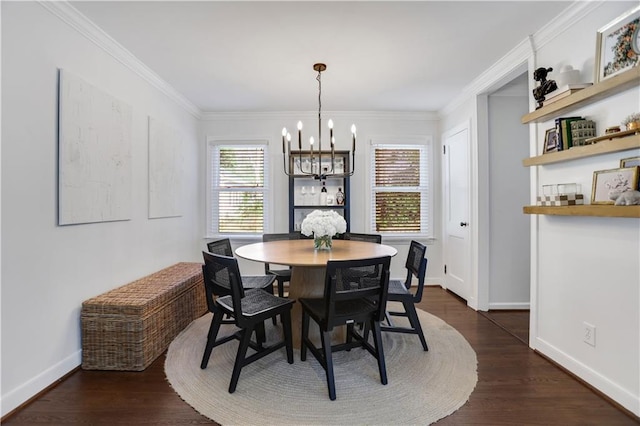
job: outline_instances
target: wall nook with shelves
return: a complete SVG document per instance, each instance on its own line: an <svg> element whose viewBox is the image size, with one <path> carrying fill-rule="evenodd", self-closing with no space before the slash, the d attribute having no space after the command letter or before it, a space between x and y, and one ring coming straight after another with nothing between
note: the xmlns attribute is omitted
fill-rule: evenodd
<svg viewBox="0 0 640 426"><path fill-rule="evenodd" d="M570 95L565 98L524 115L521 120L523 124L544 122L573 110L601 100L618 93L640 85L640 65ZM522 164L527 167L540 166L610 153L640 148L640 134L636 133L631 135L614 139L601 141L591 145L573 147L567 150L549 153L524 159ZM525 214L608 217L640 218L640 206L590 205L552 207L548 206L526 206L522 209Z"/></svg>
<svg viewBox="0 0 640 426"><path fill-rule="evenodd" d="M291 151L289 156L290 170L295 173L289 177L289 232L299 231L303 220L313 210L335 210L344 217L347 223L347 231L350 231L350 189L349 176L333 176L329 175L324 179L319 179L311 175L304 175L301 170L311 171L311 153L307 151ZM334 151L334 174L346 174L350 171L349 151ZM322 152L322 169L331 172L331 152ZM313 169L313 173L318 173L318 169ZM323 187L327 190L323 195ZM314 152L316 159L318 153Z"/></svg>

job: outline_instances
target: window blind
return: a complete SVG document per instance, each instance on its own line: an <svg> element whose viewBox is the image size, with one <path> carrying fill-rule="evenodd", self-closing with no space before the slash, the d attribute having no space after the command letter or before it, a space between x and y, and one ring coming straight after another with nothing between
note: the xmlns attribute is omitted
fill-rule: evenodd
<svg viewBox="0 0 640 426"><path fill-rule="evenodd" d="M223 145L216 145L213 150L211 169L212 173L212 206L212 230L214 234L254 234L263 234L265 226L267 167L266 160L266 146L244 145L227 146Z"/></svg>
<svg viewBox="0 0 640 426"><path fill-rule="evenodd" d="M427 147L422 145L374 145L372 151L372 184L371 228L374 232L401 234L430 234L429 226L430 222L428 152Z"/></svg>

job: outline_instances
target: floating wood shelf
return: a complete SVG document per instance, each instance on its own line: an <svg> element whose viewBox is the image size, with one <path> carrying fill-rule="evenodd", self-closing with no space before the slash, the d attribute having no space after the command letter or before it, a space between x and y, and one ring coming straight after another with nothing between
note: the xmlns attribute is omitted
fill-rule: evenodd
<svg viewBox="0 0 640 426"><path fill-rule="evenodd" d="M556 207L544 206L524 206L522 211L526 214L551 215L572 216L612 217L629 218L640 218L640 205L632 206L598 205L583 205L579 206L560 206Z"/></svg>
<svg viewBox="0 0 640 426"><path fill-rule="evenodd" d="M640 87L640 66L636 66L617 75L595 84L523 116L521 120L523 124L532 123L538 123L550 120L572 110L603 99L607 97L635 87ZM545 154L529 158L523 159L523 165L528 167L555 163L609 153L640 148L640 134L636 134L609 140L600 141L595 144L571 148L567 150ZM578 206L526 206L522 208L525 214L605 217L640 218L640 206L590 205L582 205Z"/></svg>
<svg viewBox="0 0 640 426"><path fill-rule="evenodd" d="M630 136L598 142L596 144L574 147L567 150L545 154L539 156L523 159L523 165L527 167L555 163L609 153L622 151L640 148L640 134L636 134Z"/></svg>
<svg viewBox="0 0 640 426"><path fill-rule="evenodd" d="M640 85L640 66L636 66L615 76L609 78L603 81L583 89L566 97L527 114L523 116L521 120L523 124L544 122L553 118L561 115L566 112L597 101L609 96Z"/></svg>

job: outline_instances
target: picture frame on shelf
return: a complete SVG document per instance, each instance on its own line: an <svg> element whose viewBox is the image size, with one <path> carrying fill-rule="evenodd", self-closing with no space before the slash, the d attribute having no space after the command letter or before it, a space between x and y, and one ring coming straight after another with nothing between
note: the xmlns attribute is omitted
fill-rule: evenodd
<svg viewBox="0 0 640 426"><path fill-rule="evenodd" d="M634 157L624 158L620 160L620 168L623 168L640 166L640 156L638 156Z"/></svg>
<svg viewBox="0 0 640 426"><path fill-rule="evenodd" d="M619 16L598 30L596 36L595 78L593 82L597 83L611 77L640 64L640 5L639 5Z"/></svg>
<svg viewBox="0 0 640 426"><path fill-rule="evenodd" d="M545 135L543 149L543 154L559 151L559 140L557 131L555 127L546 130Z"/></svg>
<svg viewBox="0 0 640 426"><path fill-rule="evenodd" d="M604 170L594 171L591 198L591 204L614 204L615 194L619 194L624 191L638 188L638 179L640 167L630 167Z"/></svg>

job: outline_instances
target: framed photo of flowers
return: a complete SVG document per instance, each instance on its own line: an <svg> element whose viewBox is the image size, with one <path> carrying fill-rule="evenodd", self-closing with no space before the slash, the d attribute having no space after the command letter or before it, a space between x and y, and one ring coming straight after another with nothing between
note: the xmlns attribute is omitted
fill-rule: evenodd
<svg viewBox="0 0 640 426"><path fill-rule="evenodd" d="M639 167L631 167L594 171L591 198L591 204L614 204L614 200L624 191L632 190L638 187Z"/></svg>
<svg viewBox="0 0 640 426"><path fill-rule="evenodd" d="M640 5L623 14L598 30L596 40L595 83L599 82L611 77L640 64Z"/></svg>

